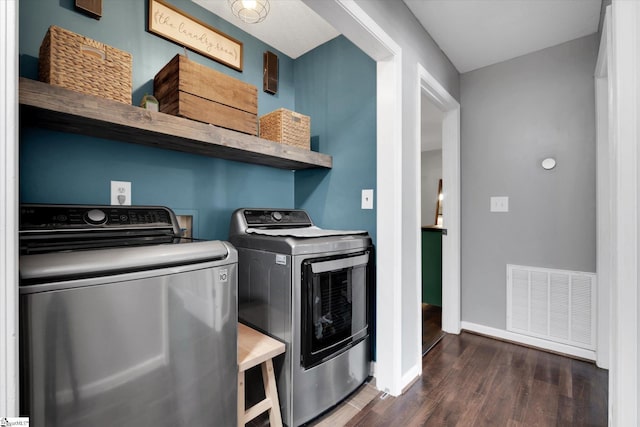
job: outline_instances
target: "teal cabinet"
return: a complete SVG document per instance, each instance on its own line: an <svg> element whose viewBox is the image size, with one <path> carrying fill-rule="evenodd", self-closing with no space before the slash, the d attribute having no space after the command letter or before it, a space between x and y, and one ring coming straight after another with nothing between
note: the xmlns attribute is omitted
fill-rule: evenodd
<svg viewBox="0 0 640 427"><path fill-rule="evenodd" d="M442 307L442 229L433 227L424 227L422 230L422 302Z"/></svg>

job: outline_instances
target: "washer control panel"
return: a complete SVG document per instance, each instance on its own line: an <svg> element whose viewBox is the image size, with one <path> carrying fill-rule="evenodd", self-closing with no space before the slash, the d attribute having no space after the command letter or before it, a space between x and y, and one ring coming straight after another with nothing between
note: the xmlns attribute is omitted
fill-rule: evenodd
<svg viewBox="0 0 640 427"><path fill-rule="evenodd" d="M57 205L37 205L23 204L20 208L20 230L83 229L100 227L107 228L137 228L142 227L146 228L153 227L166 228L174 226L174 217L169 209L161 207L103 206Z"/></svg>

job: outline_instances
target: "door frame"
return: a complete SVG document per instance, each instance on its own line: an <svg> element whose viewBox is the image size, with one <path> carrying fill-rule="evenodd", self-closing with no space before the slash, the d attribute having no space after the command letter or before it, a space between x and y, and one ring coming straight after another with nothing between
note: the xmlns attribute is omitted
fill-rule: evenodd
<svg viewBox="0 0 640 427"><path fill-rule="evenodd" d="M375 364L376 388L395 396L401 395L404 384L402 365L403 346L402 335L402 297L403 293L402 246L402 182L403 178L402 157L402 48L353 0L302 0L306 4L376 62L376 110L376 157L385 161L377 161L376 170L377 177L376 220L377 235L376 258L376 305L385 309L376 311L376 359Z"/></svg>
<svg viewBox="0 0 640 427"><path fill-rule="evenodd" d="M606 9L602 29L602 33L594 77L596 114L596 197L596 266L597 280L596 365L605 369L609 369L610 345L610 306L611 302L610 293L613 259L611 232L612 226L612 202L615 195L614 180L612 173L614 169L611 142L610 114L612 110L610 93L611 93L610 81L608 77L608 68L611 61L611 42L610 5Z"/></svg>
<svg viewBox="0 0 640 427"><path fill-rule="evenodd" d="M611 280L611 355L609 377L609 425L638 425L640 415L638 411L639 387L639 322L638 309L640 305L638 288L640 228L638 210L640 184L638 170L640 161L638 116L640 112L640 38L640 1L613 0L610 11L611 47L610 60L608 64L609 93L611 108L609 112L611 170L611 222L610 226L612 263Z"/></svg>
<svg viewBox="0 0 640 427"><path fill-rule="evenodd" d="M0 102L2 106L0 116L0 164L3 171L0 175L0 312L0 368L0 416L16 417L19 413L18 388L18 326L18 239L17 235L18 223L18 96L18 5L17 0L0 1L0 58L6 66L0 68Z"/></svg>
<svg viewBox="0 0 640 427"><path fill-rule="evenodd" d="M377 305L385 309L376 311L376 360L375 365L376 387L396 397L420 375L422 356L419 336L421 332L419 298L421 286L420 211L420 203L407 203L407 208L403 208L403 182L411 183L414 202L418 201L420 176L418 132L403 141L403 116L410 108L403 109L403 57L401 47L353 0L302 0L306 4L376 62L377 72L377 166L377 195L376 199L377 229ZM418 96L422 86L430 89L432 95L448 112L443 123L443 137L453 142L443 152L443 159L449 166L449 202L451 218L444 218L451 225L451 233L442 249L450 261L443 267L443 280L454 284L443 297L450 309L443 316L443 325L447 332L460 333L460 266L459 167L460 113L459 104L426 69L419 81L419 87L414 93ZM403 266L411 265L411 270L404 270ZM403 151L414 153L403 157ZM407 366L403 367L403 359L407 359Z"/></svg>
<svg viewBox="0 0 640 427"><path fill-rule="evenodd" d="M416 91L418 95L416 109L417 113L416 128L416 157L418 175L416 178L420 184L421 158L420 154L421 116L421 95L424 93L430 101L435 106L443 113L442 128L443 188L443 226L447 231L442 240L442 330L449 333L459 334L461 329L461 305L460 296L461 292L460 271L460 104L437 80L422 64L418 63ZM421 185L417 185L416 201L421 199ZM416 234L422 229L419 222L416 227ZM416 329L421 332L421 318L419 314L418 319L420 326ZM419 272L417 277L421 277L420 261L417 266ZM421 295L421 283L418 283L418 295ZM419 300L416 309L421 313ZM421 249L418 244L417 253L421 255ZM417 342L421 341L421 336L417 335ZM420 223L421 215L417 215Z"/></svg>

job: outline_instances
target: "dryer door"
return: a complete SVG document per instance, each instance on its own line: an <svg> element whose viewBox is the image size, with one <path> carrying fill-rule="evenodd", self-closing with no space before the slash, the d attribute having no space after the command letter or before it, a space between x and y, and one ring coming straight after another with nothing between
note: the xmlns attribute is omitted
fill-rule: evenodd
<svg viewBox="0 0 640 427"><path fill-rule="evenodd" d="M301 358L303 368L308 369L334 357L366 338L368 334L367 296L369 279L368 275L369 251L361 253L305 260L302 265L303 276L302 281L301 333L302 337Z"/></svg>

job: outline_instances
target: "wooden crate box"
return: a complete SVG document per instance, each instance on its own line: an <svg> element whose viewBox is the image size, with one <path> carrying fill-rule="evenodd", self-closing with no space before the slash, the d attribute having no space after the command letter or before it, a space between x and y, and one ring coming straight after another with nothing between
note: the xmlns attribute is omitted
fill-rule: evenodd
<svg viewBox="0 0 640 427"><path fill-rule="evenodd" d="M161 112L184 117L252 135L257 135L257 88L249 84L190 60L182 55L177 55L154 77L154 95L160 103L159 108Z"/></svg>

